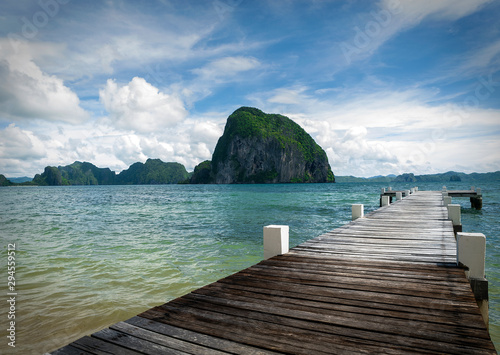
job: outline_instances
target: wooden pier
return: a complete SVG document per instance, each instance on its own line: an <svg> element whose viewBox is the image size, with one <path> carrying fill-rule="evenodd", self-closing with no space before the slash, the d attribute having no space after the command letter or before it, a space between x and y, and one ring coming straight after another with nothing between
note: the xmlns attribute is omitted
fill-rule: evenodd
<svg viewBox="0 0 500 355"><path fill-rule="evenodd" d="M457 266L457 247L452 223L442 202L442 193L420 191L291 249L288 253L271 257L253 266L139 315L77 340L51 354L275 354L279 353L302 354L496 354L463 267Z"/></svg>
<svg viewBox="0 0 500 355"><path fill-rule="evenodd" d="M482 210L482 193L480 188L471 187L471 190L447 190L446 186L443 186L442 192L443 196L456 197L470 197L471 208L474 208L478 210ZM413 188L410 190L394 190L393 191L391 187L387 188L382 188L380 196L380 205L381 207L387 204L392 203L394 199L399 200L410 195L412 193L418 191L418 188ZM385 199L386 202L384 202L384 197Z"/></svg>
<svg viewBox="0 0 500 355"><path fill-rule="evenodd" d="M478 210L482 209L482 196L481 189L474 189L474 187L473 186L471 190L451 190L449 191L445 190L445 192L448 196L453 197L468 197L470 198L471 208L474 208Z"/></svg>

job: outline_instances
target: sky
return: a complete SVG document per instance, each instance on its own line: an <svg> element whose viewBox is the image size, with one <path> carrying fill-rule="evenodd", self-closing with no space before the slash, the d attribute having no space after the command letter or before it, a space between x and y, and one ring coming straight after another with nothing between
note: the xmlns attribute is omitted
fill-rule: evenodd
<svg viewBox="0 0 500 355"><path fill-rule="evenodd" d="M500 0L382 0L378 1L280 0L165 0L137 1L17 0L0 2L0 173L8 177L33 176L48 166L62 166L83 160L119 172L136 162L144 162L149 158L182 163L189 172L200 162L210 159L228 116L240 106L256 107L267 113L283 114L301 125L326 152L335 175L373 176L404 173L429 174L449 171L490 172L500 170Z"/></svg>

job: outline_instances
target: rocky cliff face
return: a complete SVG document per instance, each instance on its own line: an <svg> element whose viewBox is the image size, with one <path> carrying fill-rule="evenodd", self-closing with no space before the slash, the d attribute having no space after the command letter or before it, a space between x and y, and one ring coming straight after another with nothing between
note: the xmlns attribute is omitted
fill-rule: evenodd
<svg viewBox="0 0 500 355"><path fill-rule="evenodd" d="M334 176L331 170L326 154L300 126L285 116L272 114L266 114L256 108L242 107L229 116L226 125L223 136L219 139L212 158L210 175L211 182L219 184L242 183L278 183L301 182L334 182ZM191 182L196 183L196 170ZM207 174L206 168L203 173Z"/></svg>

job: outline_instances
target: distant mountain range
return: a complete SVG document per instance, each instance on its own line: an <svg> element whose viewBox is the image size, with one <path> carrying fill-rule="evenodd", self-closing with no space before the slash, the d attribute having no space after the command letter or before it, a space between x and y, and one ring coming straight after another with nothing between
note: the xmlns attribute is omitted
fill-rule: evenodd
<svg viewBox="0 0 500 355"><path fill-rule="evenodd" d="M458 181L474 183L477 182L483 182L500 181L500 171L485 173L475 173L467 174L459 172L449 171L450 172L436 174L422 175L415 175L412 173L408 173L400 175L377 176L368 178L363 178L351 176L336 176L336 182L342 183L343 182L418 182L454 182Z"/></svg>
<svg viewBox="0 0 500 355"><path fill-rule="evenodd" d="M134 163L127 169L118 174L107 168L97 168L94 164L77 162L64 167L46 167L43 174L37 174L33 180L27 177L17 178L7 178L0 174L0 186L25 185L103 185L118 184L122 185L133 184L167 184L188 183L192 173L188 173L183 165L178 163L165 163L158 159L149 159L144 163ZM500 171L485 173L474 173L468 174L450 171L445 173L425 175L416 175L409 173L400 175L376 176L368 178L349 176L336 176L336 182L342 183L351 182L383 182L387 183L396 182L448 182L459 181L472 183L500 181Z"/></svg>
<svg viewBox="0 0 500 355"><path fill-rule="evenodd" d="M52 186L77 185L119 185L142 184L176 184L186 180L191 176L182 164L173 162L169 163L165 163L159 159L149 159L144 163L137 162L131 165L128 169L124 170L118 174L108 168L99 168L90 163L77 161L70 165L57 167L47 166L42 174L36 174L34 178L22 181L13 181L0 174L0 186L25 185Z"/></svg>

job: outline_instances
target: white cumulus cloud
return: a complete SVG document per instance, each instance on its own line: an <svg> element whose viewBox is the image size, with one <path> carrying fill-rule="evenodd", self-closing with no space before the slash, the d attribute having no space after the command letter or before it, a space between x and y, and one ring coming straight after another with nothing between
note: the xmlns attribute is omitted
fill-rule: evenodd
<svg viewBox="0 0 500 355"><path fill-rule="evenodd" d="M90 116L80 106L80 101L77 95L65 85L62 79L44 72L36 63L38 57L55 56L58 51L57 46L42 43L14 42L0 38L0 117L13 120L42 119L50 121L59 121L78 124Z"/></svg>
<svg viewBox="0 0 500 355"><path fill-rule="evenodd" d="M135 77L126 85L120 86L112 79L108 80L105 88L99 91L100 99L106 109L109 113L110 119L116 127L143 133L153 132L174 126L180 122L187 116L187 112L181 99L173 95L169 95L160 91L144 79L139 77Z"/></svg>
<svg viewBox="0 0 500 355"><path fill-rule="evenodd" d="M38 159L42 157L46 154L43 142L31 132L23 130L12 123L3 130L0 131L0 159Z"/></svg>

